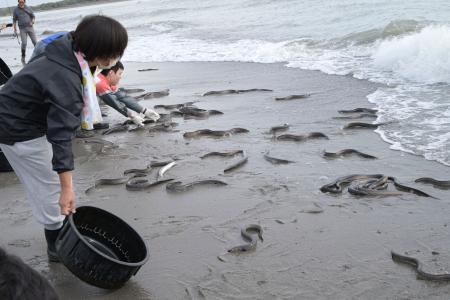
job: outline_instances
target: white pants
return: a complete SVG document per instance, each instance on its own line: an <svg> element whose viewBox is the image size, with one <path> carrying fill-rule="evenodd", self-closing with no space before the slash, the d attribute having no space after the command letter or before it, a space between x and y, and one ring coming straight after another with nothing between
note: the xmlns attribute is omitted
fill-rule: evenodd
<svg viewBox="0 0 450 300"><path fill-rule="evenodd" d="M59 229L62 225L64 217L60 212L59 202L60 188L59 178L56 172L52 170L52 158L53 154L51 145L47 140L45 136L39 138L22 142L18 142L13 145L0 144L0 147L20 181L24 186L28 200L31 206L33 215L38 222L44 225L46 229L53 230Z"/></svg>

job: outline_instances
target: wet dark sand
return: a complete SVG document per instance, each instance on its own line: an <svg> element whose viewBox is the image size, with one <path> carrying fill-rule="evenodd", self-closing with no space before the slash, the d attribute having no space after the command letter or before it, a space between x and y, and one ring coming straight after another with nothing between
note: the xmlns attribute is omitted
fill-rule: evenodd
<svg viewBox="0 0 450 300"><path fill-rule="evenodd" d="M126 71L123 86L151 91L170 89L171 96L140 102L148 106L196 101L199 108L223 110L224 114L204 120L173 119L180 124L174 133L150 133L146 132L118 133L102 137L119 145L118 149L106 149L98 154L99 146L75 142L76 162L75 182L79 205L98 206L116 214L131 224L147 240L151 259L121 290L105 291L91 287L78 280L61 265L47 263L43 230L32 218L21 187L13 174L0 174L1 207L0 212L0 245L19 256L46 276L55 286L62 299L430 299L448 299L450 284L440 284L417 280L412 268L394 263L389 255L391 249L401 253L407 252L423 261L427 271L438 273L450 271L450 256L447 225L449 221L448 191L435 189L429 185L414 184L414 179L425 176L448 180L449 168L416 156L392 150L371 130L341 130L348 121L331 119L338 115L337 110L371 106L365 98L377 85L351 78L286 68L278 64L224 63L125 63ZM165 175L186 182L209 178L228 182L226 187L200 187L186 193L168 194L163 186L140 192L127 191L123 185L102 187L87 196L83 193L96 179L104 177L119 177L126 168L142 168L152 160L164 160L178 157L178 164ZM337 196L322 194L318 188L342 175L382 173L396 177L400 182L421 189L439 199L425 198L410 194L386 198L354 197L346 192ZM226 250L241 243L240 226L251 223L260 224L264 229L264 243L259 243L255 252L238 255L228 254ZM317 131L325 133L331 140L311 140L304 142L273 141L267 132L270 127L288 122L292 127L285 133L302 134ZM248 163L241 168L224 175L223 169L238 158L198 158L208 152L244 149L250 157ZM220 139L204 138L187 140L182 137L183 132L204 129L225 130L241 126L251 132ZM334 152L346 148L352 148L376 156L379 160L366 160L355 156L334 160L325 160L320 154L322 150ZM201 97L202 93L212 90L246 89L267 87L275 92L259 92L233 95ZM292 160L297 163L273 166L262 157L269 149L271 156ZM310 98L288 101L275 101L274 97L312 93ZM109 122L114 123L124 119L110 111ZM158 68L153 72L136 72L144 68ZM307 213L311 209L317 211L320 206L322 213ZM218 254L226 261L219 261Z"/></svg>

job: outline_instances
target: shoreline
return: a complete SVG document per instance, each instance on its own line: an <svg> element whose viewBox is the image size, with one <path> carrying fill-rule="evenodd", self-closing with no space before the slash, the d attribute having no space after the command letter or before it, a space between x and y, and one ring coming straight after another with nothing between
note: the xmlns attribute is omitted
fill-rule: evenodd
<svg viewBox="0 0 450 300"><path fill-rule="evenodd" d="M0 174L0 188L4 202L0 215L0 225L10 234L0 237L0 245L19 256L50 279L62 299L122 299L129 298L152 299L186 299L204 296L208 299L276 298L283 299L430 299L449 294L450 287L417 280L412 269L392 262L389 250L412 253L427 266L427 270L438 273L450 269L448 246L444 238L450 210L445 191L414 183L415 178L424 176L445 177L449 167L413 155L393 150L372 130L341 130L347 121L333 119L338 110L374 106L365 98L379 86L363 80L286 67L282 64L220 62L150 63L124 62L125 70L122 86L128 88L142 88L148 91L171 89L168 97L140 101L146 107L195 101L199 108L220 110L225 114L202 120L174 118L178 125L175 132L123 132L100 137L117 144L118 148L101 151L98 146L75 140L76 168L74 178L79 205L93 205L110 211L127 222L143 236L149 246L150 260L123 288L116 291L102 291L82 283L62 266L47 263L42 229L33 220L20 185L13 174ZM88 196L83 193L95 179L120 176L127 168L143 168L150 160L164 160L177 157L177 164L167 175L185 182L206 178L223 180L229 184L225 187L200 187L186 193L168 194L163 186L140 192L129 192L122 186L101 187ZM431 199L409 194L381 198L355 197L345 192L337 196L320 193L321 186L345 175L376 173L394 176L402 183L423 190L439 199ZM253 223L263 226L264 242L258 244L255 252L239 255L226 254L227 249L242 243L239 227ZM327 135L330 140L312 140L300 143L275 141L266 133L270 127L285 123L292 125L286 133L301 134L320 131ZM207 152L243 149L248 153L249 163L225 175L222 170L233 161L223 158L199 159ZM251 132L220 139L202 138L185 140L183 133L205 128L223 130L241 126ZM327 161L320 155L323 150L334 152L344 148L354 148L378 157L376 161L353 157ZM202 97L208 90L268 88L271 92ZM268 150L272 156L296 161L287 165L272 165L262 157ZM274 101L279 97L314 92L309 98L289 101ZM108 120L112 125L124 119L109 108ZM141 72L136 70L156 67L157 71Z"/></svg>

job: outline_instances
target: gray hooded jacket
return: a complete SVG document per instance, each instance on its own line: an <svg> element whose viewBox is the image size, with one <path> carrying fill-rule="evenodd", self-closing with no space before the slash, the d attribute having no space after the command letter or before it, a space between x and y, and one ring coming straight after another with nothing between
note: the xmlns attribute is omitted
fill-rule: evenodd
<svg viewBox="0 0 450 300"><path fill-rule="evenodd" d="M70 33L55 40L46 47L45 52L34 59L8 81L0 91L0 143L11 145L15 143L34 139L46 135L53 148L53 169L59 173L73 169L74 165L72 149L72 140L76 131L80 125L80 116L83 105L81 74L80 66L73 52L73 41Z"/></svg>

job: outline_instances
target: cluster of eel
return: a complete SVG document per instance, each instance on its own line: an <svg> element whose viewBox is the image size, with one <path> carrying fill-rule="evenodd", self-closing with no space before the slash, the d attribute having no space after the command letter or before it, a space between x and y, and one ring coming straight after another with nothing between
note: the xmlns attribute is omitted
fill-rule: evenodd
<svg viewBox="0 0 450 300"><path fill-rule="evenodd" d="M277 135L277 133L282 132L289 130L290 126L288 123L276 126L270 128L269 133L273 135L273 139L280 141L289 141L302 142L311 139L324 139L329 140L328 136L323 133L319 132L312 132L304 135L296 134L285 134Z"/></svg>
<svg viewBox="0 0 450 300"><path fill-rule="evenodd" d="M170 117L182 117L185 119L204 119L214 115L223 115L223 112L216 110L207 110L199 108L193 104L196 102L187 102L183 103L167 105L155 105L154 108L157 109L164 109L170 111Z"/></svg>
<svg viewBox="0 0 450 300"><path fill-rule="evenodd" d="M221 152L210 152L200 157L202 159L203 159L211 157L226 157L228 158L233 157L237 155L241 155L241 158L238 159L224 169L223 172L226 173L230 172L242 166L248 162L248 157L245 151L243 150L231 150L233 151Z"/></svg>
<svg viewBox="0 0 450 300"><path fill-rule="evenodd" d="M323 151L322 156L325 158L330 159L334 159L342 157L344 157L352 155L356 155L363 158L370 159L377 159L377 157L359 151L354 149L345 149L335 152L331 152Z"/></svg>
<svg viewBox="0 0 450 300"><path fill-rule="evenodd" d="M247 133L250 131L244 128L232 128L228 130L220 130L202 129L190 132L187 132L183 134L184 139L185 138L189 138L208 137L215 137L219 138L224 137L231 136L235 134L243 133Z"/></svg>
<svg viewBox="0 0 450 300"><path fill-rule="evenodd" d="M98 179L92 187L85 191L88 192L99 185L116 184L126 183L127 190L144 190L154 186L166 183L166 191L175 193L189 190L199 185L207 185L220 186L227 185L224 181L210 179L184 183L163 178L164 174L177 163L174 162L164 162L160 163L152 163L144 169L131 169L124 172L125 177L114 179ZM349 194L361 196L395 196L403 194L402 192L412 193L424 197L433 197L428 194L417 189L400 184L394 177L381 174L363 175L356 174L341 177L332 182L321 187L320 190L324 193L340 194L347 185ZM220 115L224 113L216 110L207 110L196 107L192 101L186 103L167 105L155 105L154 108L169 110L168 117L200 118L206 118L212 115ZM241 228L241 236L248 243L229 248L228 253L239 253L251 251L256 249L258 238L262 241L262 226L255 224L251 224ZM431 274L424 271L421 262L415 258L398 254L392 250L391 254L394 261L411 265L416 269L418 279L441 281L450 281L450 274ZM276 135L289 129L289 123L270 128L269 133L273 135L274 139L280 141L290 141L301 142L310 139L329 139L326 135L320 132L314 132L304 135L284 134ZM183 138L210 137L225 137L240 133L247 133L248 129L240 128L233 128L228 130L217 130L203 129L184 133ZM210 152L202 156L201 159L212 157L233 157L237 155L242 155L239 159L224 169L224 173L234 170L247 163L248 157L243 149L225 152ZM356 108L351 110L343 110L337 111L346 116L334 117L336 119L354 119L377 118L377 110L366 108ZM337 152L323 152L323 157L331 159L353 155L368 159L376 159L376 157L353 149L344 149ZM273 92L268 89L254 89L240 90L228 89L230 90L212 91L206 92L202 96L238 94L253 92ZM343 129L374 129L389 123L375 123L351 122L344 126ZM446 189L450 188L450 181L444 181L426 177L415 179L415 182L431 184L435 187ZM272 157L267 151L264 155L264 159L274 164L287 164L293 161ZM138 98L149 99L168 95L169 89L159 92L141 94ZM283 101L308 98L311 94L300 94L274 98L278 101ZM164 130L176 124L166 119L153 126L153 130ZM161 166L155 181L150 182L142 177L148 175L153 167ZM103 134L129 129L126 123L120 126L111 128ZM392 183L397 191L388 191L388 183ZM134 90L129 92L141 92L144 90Z"/></svg>
<svg viewBox="0 0 450 300"><path fill-rule="evenodd" d="M124 171L124 177L112 179L98 179L93 186L86 190L86 194L101 185L108 185L125 184L126 188L133 191L145 190L165 183L167 192L177 193L190 190L199 185L223 186L228 184L219 180L209 179L183 183L172 178L163 178L165 173L177 163L173 161L170 162L153 162L143 169L131 169ZM417 189L400 184L394 177L381 174L367 175L360 175L356 174L338 178L334 182L324 185L319 189L324 193L340 194L347 185L350 194L361 196L393 196L400 195L406 192L425 197L433 197ZM191 102L168 105L155 105L154 109L164 109L171 112L167 114L161 114L162 118L155 123L149 120L145 123L152 123L148 131L170 131L176 124L171 121L171 117L196 118L203 119L213 115L219 115L224 114L217 110L207 110L199 108ZM263 242L261 225L251 224L241 228L241 236L248 243L230 248L227 252L234 253L247 252L255 249L259 238ZM289 123L270 128L269 132L276 141L290 141L301 142L311 139L330 139L326 135L320 132L313 132L304 135L288 134L277 134L289 130ZM183 138L214 137L219 138L249 132L247 129L238 127L227 130L219 130L203 129L184 133ZM396 261L409 264L415 267L419 277L432 280L450 280L450 275L445 274L439 275L430 274L423 271L421 263L416 259L392 252L392 258ZM222 157L233 157L237 155L242 156L224 169L224 173L237 169L248 162L248 156L244 150L236 150L226 152L211 152L204 155L200 159L217 156ZM342 110L338 112L344 115L335 119L341 119L377 118L377 110L365 108L357 108L352 110ZM356 155L369 159L376 159L376 157L353 149L344 149L337 152L323 152L323 157L331 159L351 155ZM264 89L230 90L205 92L202 96L237 94L252 92L272 92L272 90ZM375 123L351 122L343 127L343 129L375 128L388 123ZM416 180L416 182L427 183L440 188L450 188L450 181L442 181L424 177ZM169 95L169 90L141 94L137 99L148 99L161 97ZM102 132L106 134L121 131L130 131L130 122L125 122ZM288 164L294 161L272 157L267 151L263 158L273 164ZM283 101L308 98L311 94L300 94L274 98L278 101ZM155 167L160 167L155 180L150 181L146 178ZM392 183L397 191L388 191L388 183ZM143 90L136 89L125 91L131 93L143 92Z"/></svg>
<svg viewBox="0 0 450 300"><path fill-rule="evenodd" d="M394 177L388 176L381 174L373 175L351 175L338 178L334 182L322 186L320 190L325 193L337 194L342 193L343 188L347 186L350 194L361 196L393 196L403 194L395 191L387 191L388 183L392 182L395 188L400 191L414 194L425 197L433 197L422 191L398 183ZM429 273L423 270L423 264L416 258L391 251L391 256L393 261L409 265L415 269L418 279L434 281L450 281L450 274L445 273L441 274L435 274ZM358 108L350 110L341 110L338 112L346 116L334 117L334 119L352 119L377 118L377 110L366 108ZM365 154L353 149L345 149L335 153L327 152L322 153L325 158L335 158L348 155L355 154L367 159L376 159L371 155ZM428 177L422 177L415 180L416 183L430 184L437 188L444 189L450 189L450 180L439 180ZM377 123L351 122L342 127L345 129L374 129L391 122Z"/></svg>
<svg viewBox="0 0 450 300"><path fill-rule="evenodd" d="M208 179L204 180L199 180L184 184L179 181L172 182L174 178L164 178L164 175L172 168L176 165L176 161L164 161L160 162L154 161L142 169L129 169L124 171L124 176L117 178L104 178L96 180L93 186L89 187L85 192L87 194L100 186L107 185L116 185L125 184L127 190L132 191L138 191L147 190L150 188L164 184L166 184L166 188L167 192L182 192L190 190L197 186L204 185L223 186L228 184L219 180ZM159 167L159 170L154 180L149 180L147 176L151 173L153 169Z"/></svg>
<svg viewBox="0 0 450 300"><path fill-rule="evenodd" d="M273 92L273 90L269 89L254 88L252 89L232 89L213 91L209 91L203 94L202 96L217 96L235 94L239 94L253 92ZM304 94L296 94L283 97L275 97L276 102L277 101L283 101L300 99L304 99L310 97L311 95L310 93L306 93Z"/></svg>
<svg viewBox="0 0 450 300"><path fill-rule="evenodd" d="M172 121L171 115L165 114L160 114L161 117L156 122L150 119L145 119L143 123L144 123L144 127L140 127L135 125L131 120L127 120L124 122L114 125L107 129L102 132L102 135L108 135L113 133L124 132L128 132L146 130L150 132L161 131L168 132L173 131L174 127L175 127L179 124Z"/></svg>
<svg viewBox="0 0 450 300"><path fill-rule="evenodd" d="M357 108L349 110L339 110L338 112L346 116L332 117L335 119L354 119L373 118L377 118L377 110L368 108ZM343 130L356 129L376 129L380 126L390 124L393 122L370 123L362 122L351 122L343 126Z"/></svg>
<svg viewBox="0 0 450 300"><path fill-rule="evenodd" d="M229 158L238 155L242 156L226 167L222 172L227 173L239 168L248 162L248 156L244 150L231 150L233 151L217 152L210 152L200 157L202 159L210 157L224 157ZM281 164L286 164L293 163L295 162L290 160L274 157L269 155L269 152L266 152L263 156L265 160L271 163L276 165Z"/></svg>
<svg viewBox="0 0 450 300"><path fill-rule="evenodd" d="M107 135L113 133L129 131L138 131L144 129L148 129L149 132L162 131L173 131L174 127L179 124L172 122L172 117L183 117L186 119L190 118L203 119L213 115L219 115L224 114L217 110L207 110L199 108L192 104L195 102L186 102L186 103L167 105L155 105L154 108L162 108L170 111L170 113L160 113L161 118L155 122L149 119L144 120L145 128L134 126L132 122L128 120L122 123L115 125L108 129L102 132L103 135ZM204 135L220 137L236 133L248 132L248 130L241 128L234 128L228 131L221 131L205 130L197 132L192 136L200 136ZM186 137L190 137L188 133Z"/></svg>
<svg viewBox="0 0 450 300"><path fill-rule="evenodd" d="M341 194L344 188L348 186L348 192L353 195L362 196L398 196L404 194L401 192L412 193L424 197L434 197L420 190L400 184L395 177L379 174L365 175L355 174L353 175L344 176L337 179L333 182L325 185L320 188L321 192L335 194ZM391 182L397 191L387 191L389 184Z"/></svg>
<svg viewBox="0 0 450 300"><path fill-rule="evenodd" d="M170 91L171 90L167 89L159 91L151 92L147 92L143 89L137 88L133 88L125 89L127 88L122 88L123 91L128 94L143 93L134 97L139 100L145 99L143 100L145 100L164 97L169 95ZM142 71L144 71L151 70L149 69L145 70Z"/></svg>
<svg viewBox="0 0 450 300"><path fill-rule="evenodd" d="M239 94L253 92L272 92L274 91L270 89L266 89L254 88L252 89L233 89L214 91L210 91L203 93L202 97L203 96L209 96L216 95L214 96L222 95Z"/></svg>

